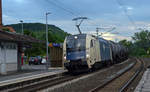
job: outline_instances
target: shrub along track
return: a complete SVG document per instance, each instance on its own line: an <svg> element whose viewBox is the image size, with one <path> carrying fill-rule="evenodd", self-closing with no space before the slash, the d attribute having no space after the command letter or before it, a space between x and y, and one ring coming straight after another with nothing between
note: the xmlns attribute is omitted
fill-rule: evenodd
<svg viewBox="0 0 150 92"><path fill-rule="evenodd" d="M129 86L139 73L141 73L141 72L144 68L144 62L138 59L135 60L137 61L135 65L133 65L135 66L131 68L127 71L126 71L123 73L117 76L115 76L109 80L104 83L103 85L99 85L90 91L93 92L122 92L127 91Z"/></svg>

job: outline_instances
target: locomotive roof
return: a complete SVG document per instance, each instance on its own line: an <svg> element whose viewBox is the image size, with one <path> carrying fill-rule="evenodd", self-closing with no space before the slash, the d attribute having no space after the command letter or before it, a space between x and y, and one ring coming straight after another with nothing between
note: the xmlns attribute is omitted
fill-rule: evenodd
<svg viewBox="0 0 150 92"><path fill-rule="evenodd" d="M104 43L108 44L108 40L102 39L104 38L99 38L99 41Z"/></svg>
<svg viewBox="0 0 150 92"><path fill-rule="evenodd" d="M86 36L86 34L77 34L75 35L71 35L67 37L67 38L71 39L75 37L76 36L79 38L85 38Z"/></svg>

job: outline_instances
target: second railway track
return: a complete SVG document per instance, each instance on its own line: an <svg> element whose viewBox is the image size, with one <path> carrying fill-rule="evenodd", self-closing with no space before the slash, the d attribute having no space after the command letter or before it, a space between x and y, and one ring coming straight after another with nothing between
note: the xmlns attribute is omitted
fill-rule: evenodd
<svg viewBox="0 0 150 92"><path fill-rule="evenodd" d="M125 92L123 91L127 90L128 87L131 83L142 70L144 67L144 62L138 59L134 59L136 60L136 64L131 68L121 73L122 74L115 75L110 79L103 84L104 85L99 85L93 89L89 91L92 92Z"/></svg>

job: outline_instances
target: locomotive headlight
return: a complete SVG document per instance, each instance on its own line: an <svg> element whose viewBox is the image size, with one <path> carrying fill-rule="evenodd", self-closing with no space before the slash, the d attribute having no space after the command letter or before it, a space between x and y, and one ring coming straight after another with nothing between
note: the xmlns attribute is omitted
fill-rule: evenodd
<svg viewBox="0 0 150 92"><path fill-rule="evenodd" d="M64 56L64 60L66 60L66 56Z"/></svg>
<svg viewBox="0 0 150 92"><path fill-rule="evenodd" d="M88 54L87 53L86 58L89 58L91 56Z"/></svg>
<svg viewBox="0 0 150 92"><path fill-rule="evenodd" d="M78 37L76 36L73 38L78 39Z"/></svg>

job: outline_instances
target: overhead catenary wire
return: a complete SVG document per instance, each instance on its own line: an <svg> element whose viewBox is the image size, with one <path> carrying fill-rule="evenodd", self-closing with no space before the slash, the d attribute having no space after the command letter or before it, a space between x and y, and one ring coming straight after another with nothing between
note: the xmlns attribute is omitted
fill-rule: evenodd
<svg viewBox="0 0 150 92"><path fill-rule="evenodd" d="M73 13L79 17L80 17L84 16L80 13L76 11L76 12L72 9L65 6L64 3L63 3L59 0L51 0L57 3L58 5L58 3L62 5L60 6L64 6L69 10L73 12ZM92 25L81 25L84 26L100 26L98 25L94 22L93 23L91 17L90 19L88 18L86 22L87 22Z"/></svg>
<svg viewBox="0 0 150 92"><path fill-rule="evenodd" d="M75 11L70 8L65 8L63 3L58 0L46 0L48 3L64 11L68 13L74 17L80 17L78 16L82 17L84 15L79 14L81 13L73 12ZM87 20L91 20L86 22L90 23L88 24L92 24L89 26L100 26L95 23L90 21L92 20L90 19ZM57 4L60 3L62 5ZM88 26L88 25L87 24L87 26Z"/></svg>
<svg viewBox="0 0 150 92"><path fill-rule="evenodd" d="M46 0L46 2L62 10L66 12L74 17L78 17L82 15L76 12L70 8L67 8L63 5L65 4L58 0ZM127 11L124 7L122 3L118 0L117 0L119 5L123 7L125 13L131 23L135 26L135 24L133 20L132 21L132 17L131 19L130 17L127 13ZM93 26L97 27L101 26L96 23L91 21L93 20L89 19L88 18L88 22L87 20L88 24L92 24L90 25L85 24L87 25L82 25L85 26L91 26L95 27ZM96 28L92 29L95 30L95 29Z"/></svg>
<svg viewBox="0 0 150 92"><path fill-rule="evenodd" d="M72 12L76 15L81 16L82 14L69 7L68 7L63 3L59 0L51 0L55 2L56 2L56 3L61 5L61 7L68 8L66 9Z"/></svg>
<svg viewBox="0 0 150 92"><path fill-rule="evenodd" d="M46 0L46 2L62 10L75 17L78 15L68 9L65 8L59 5L57 4L59 3L56 3L51 0Z"/></svg>
<svg viewBox="0 0 150 92"><path fill-rule="evenodd" d="M134 21L128 13L128 12L125 6L120 0L116 0L116 1L123 10L123 11L125 15L125 17L126 15L128 19L135 28L136 30L137 28L136 23Z"/></svg>
<svg viewBox="0 0 150 92"><path fill-rule="evenodd" d="M73 17L83 17L80 13L74 12L75 11L70 8L67 8L63 6L65 5L60 2L61 1L56 0L52 1L54 0L46 0L46 2L62 10L66 12ZM88 23L92 25L94 24L90 23ZM59 5L60 4L62 5Z"/></svg>
<svg viewBox="0 0 150 92"><path fill-rule="evenodd" d="M75 12L70 8L65 8L63 3L58 0L46 0L47 2L53 5L58 8L59 8L64 11L75 17L83 16L79 13ZM93 26L97 27L101 26L96 23L91 21L93 21L93 20L88 18L88 22L87 20L88 24L91 24L89 25L85 24L87 25L82 25L85 26ZM96 28L92 29L95 30L95 29ZM58 3L59 3L59 4L58 5ZM59 5L60 4L62 5Z"/></svg>

